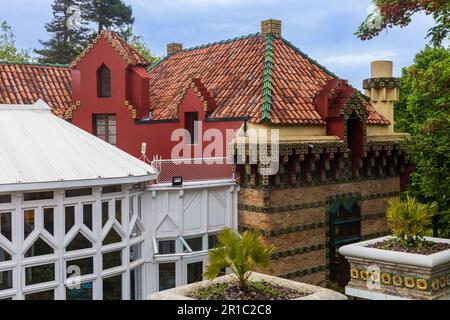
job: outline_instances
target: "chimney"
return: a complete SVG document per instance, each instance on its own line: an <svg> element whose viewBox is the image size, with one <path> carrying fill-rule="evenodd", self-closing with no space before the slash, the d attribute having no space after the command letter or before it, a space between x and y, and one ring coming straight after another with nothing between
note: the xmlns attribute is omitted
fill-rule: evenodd
<svg viewBox="0 0 450 320"><path fill-rule="evenodd" d="M167 55L170 56L180 52L183 51L183 45L179 43L171 43L167 45Z"/></svg>
<svg viewBox="0 0 450 320"><path fill-rule="evenodd" d="M363 81L363 89L365 90L365 94L370 97L371 103L375 110L391 122L391 123L388 127L388 133L394 133L394 103L399 100L400 79L393 77L393 61L373 61L371 64L371 78L367 79Z"/></svg>
<svg viewBox="0 0 450 320"><path fill-rule="evenodd" d="M265 36L271 35L277 38L281 37L281 28L282 24L281 20L271 19L267 19L269 20L265 20L261 21L261 33L264 37Z"/></svg>

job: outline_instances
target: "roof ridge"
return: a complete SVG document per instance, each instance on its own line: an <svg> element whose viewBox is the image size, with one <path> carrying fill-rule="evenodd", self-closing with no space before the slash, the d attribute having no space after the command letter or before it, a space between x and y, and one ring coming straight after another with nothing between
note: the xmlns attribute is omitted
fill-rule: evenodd
<svg viewBox="0 0 450 320"><path fill-rule="evenodd" d="M280 37L282 41L292 49L301 55L306 59L315 65L320 69L329 75L337 79L337 80L341 80L341 78L323 66L315 60L310 57L305 53L289 41L282 37Z"/></svg>
<svg viewBox="0 0 450 320"><path fill-rule="evenodd" d="M259 32L256 33L254 33L245 35L238 37L231 38L224 40L213 42L184 49L179 52L187 52L195 50L207 48L216 45L222 44L226 44L241 40L247 39L259 36L262 34ZM150 71L164 61L173 56L174 55L166 55L166 56L153 64L149 66L147 70Z"/></svg>
<svg viewBox="0 0 450 320"><path fill-rule="evenodd" d="M15 62L1 61L0 59L0 65L18 65L31 66L46 67L65 68L69 69L69 65L67 64L54 64L48 63L30 62Z"/></svg>
<svg viewBox="0 0 450 320"><path fill-rule="evenodd" d="M272 103L272 83L273 79L272 75L273 69L273 57L274 53L273 46L274 36L270 34L265 37L264 62L263 76L262 97L262 101L261 122L270 122L270 111Z"/></svg>
<svg viewBox="0 0 450 320"><path fill-rule="evenodd" d="M259 32L256 33L254 33L245 35L238 37L231 38L224 40L209 43L192 47L184 49L182 52L187 52L191 51L210 47L215 45L232 43L233 42L242 40L259 36L262 34Z"/></svg>

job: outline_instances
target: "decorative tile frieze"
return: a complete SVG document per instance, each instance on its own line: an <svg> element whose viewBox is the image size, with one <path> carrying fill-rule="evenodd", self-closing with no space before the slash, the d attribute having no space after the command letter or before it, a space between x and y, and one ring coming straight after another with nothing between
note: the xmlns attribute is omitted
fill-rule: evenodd
<svg viewBox="0 0 450 320"><path fill-rule="evenodd" d="M273 253L271 259L273 260L277 260L281 258L303 254L308 253L313 251L322 250L326 248L326 244L314 244L316 245L312 245L303 247L288 249L290 250L281 251Z"/></svg>
<svg viewBox="0 0 450 320"><path fill-rule="evenodd" d="M326 271L327 269L326 265L322 265L320 266L314 267L307 269L300 270L293 272L281 275L279 275L277 276L283 278L287 279L291 279L300 277L320 272Z"/></svg>
<svg viewBox="0 0 450 320"><path fill-rule="evenodd" d="M363 80L363 89L367 89L368 90L374 88L374 89L383 88L400 88L401 83L400 78L390 77L380 77L378 78L371 78Z"/></svg>
<svg viewBox="0 0 450 320"><path fill-rule="evenodd" d="M271 237L287 234L292 233L304 231L316 229L323 228L326 226L325 222L317 222L315 223L305 224L293 226L285 228L273 229L267 230L263 230L255 228L240 226L239 229L240 232L251 231L255 231L260 233L264 236Z"/></svg>

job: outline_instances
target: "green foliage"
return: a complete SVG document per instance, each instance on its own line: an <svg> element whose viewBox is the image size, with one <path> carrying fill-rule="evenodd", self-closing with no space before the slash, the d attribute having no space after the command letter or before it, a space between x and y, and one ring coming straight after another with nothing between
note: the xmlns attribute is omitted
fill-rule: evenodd
<svg viewBox="0 0 450 320"><path fill-rule="evenodd" d="M396 126L396 131L407 132L411 134L412 138L406 145L407 151L415 165L406 194L414 196L422 202L437 202L440 210L440 237L450 237L450 145L450 115L449 111L450 95L450 50L441 48L432 48L428 46L416 56L413 64L403 70L401 81L400 100L394 107Z"/></svg>
<svg viewBox="0 0 450 320"><path fill-rule="evenodd" d="M144 41L142 36L134 34L131 26L129 26L126 31L122 32L120 35L135 49L143 56L152 64L153 64L159 61L161 59L152 55L150 49L146 43Z"/></svg>
<svg viewBox="0 0 450 320"><path fill-rule="evenodd" d="M250 275L256 266L260 267L264 267L268 265L273 251L273 247L267 247L262 243L261 235L254 232L247 231L240 235L235 231L230 229L225 229L218 235L218 243L217 247L209 251L209 263L206 269L205 276L209 279L213 279L217 277L223 268L230 268L233 272L238 281L241 288L248 288Z"/></svg>
<svg viewBox="0 0 450 320"><path fill-rule="evenodd" d="M10 25L5 21L3 21L0 26L0 61L11 62L9 63L16 62L23 63L27 62L31 62L32 60L28 52L24 50L19 51L16 47L15 42L16 37L15 36Z"/></svg>
<svg viewBox="0 0 450 320"><path fill-rule="evenodd" d="M355 34L362 40L368 40L378 35L383 30L396 26L405 27L412 21L412 15L418 12L423 12L427 15L432 15L436 25L430 29L427 36L431 38L431 42L436 46L440 45L444 40L448 39L450 31L450 2L447 0L373 0L374 5L376 5L379 10L380 17L376 17L375 14L370 14L364 22L360 25L358 30ZM373 23L373 18L378 18L377 22L379 25Z"/></svg>
<svg viewBox="0 0 450 320"><path fill-rule="evenodd" d="M80 25L72 28L68 28L68 21L75 14L68 9L72 6L77 6L82 8L86 0L55 0L52 6L53 14L53 20L45 25L46 31L50 34L50 38L46 41L39 41L43 48L34 50L39 56L38 61L42 63L59 64L68 64L80 54L87 45L89 37L89 30L86 26L87 22L82 19L80 15Z"/></svg>
<svg viewBox="0 0 450 320"><path fill-rule="evenodd" d="M421 204L413 197L408 196L406 200L393 199L389 201L389 207L387 211L387 216L388 224L393 234L402 245L406 247L409 246L419 247L423 241L423 239L432 222L432 218L436 213L438 208L436 203L428 204Z"/></svg>
<svg viewBox="0 0 450 320"><path fill-rule="evenodd" d="M134 23L133 12L131 5L127 5L121 0L89 0L83 7L83 13L86 20L97 24L99 33L104 27L108 29L114 30L119 32L124 31L131 25Z"/></svg>

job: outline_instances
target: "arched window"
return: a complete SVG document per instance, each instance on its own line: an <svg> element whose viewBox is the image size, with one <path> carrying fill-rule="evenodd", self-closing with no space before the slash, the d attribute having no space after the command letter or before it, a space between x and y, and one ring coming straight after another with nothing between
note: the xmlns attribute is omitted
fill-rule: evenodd
<svg viewBox="0 0 450 320"><path fill-rule="evenodd" d="M97 73L98 98L99 97L101 98L106 97L111 97L111 73L109 69L106 65L103 64L98 70Z"/></svg>

